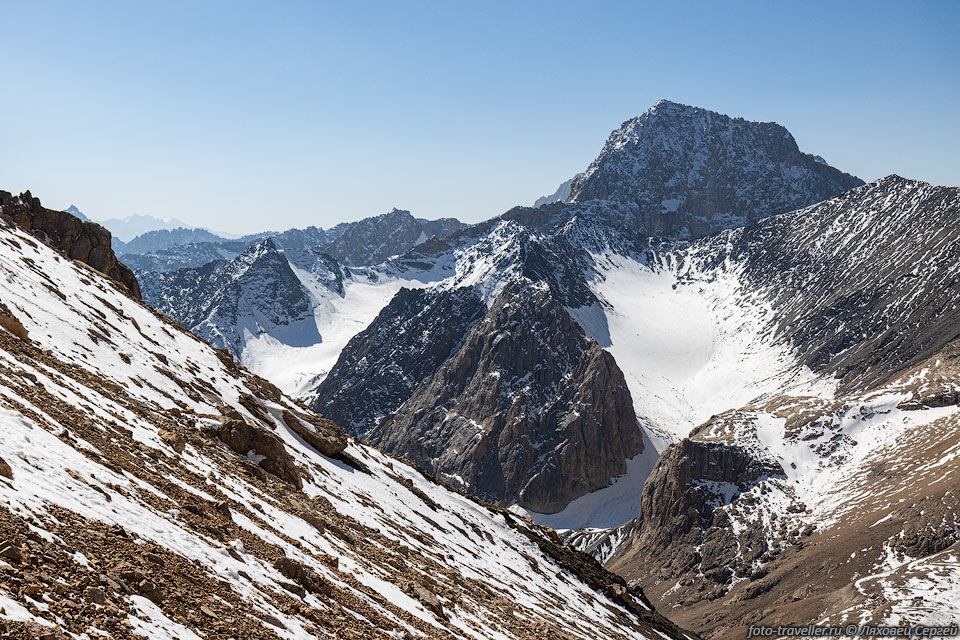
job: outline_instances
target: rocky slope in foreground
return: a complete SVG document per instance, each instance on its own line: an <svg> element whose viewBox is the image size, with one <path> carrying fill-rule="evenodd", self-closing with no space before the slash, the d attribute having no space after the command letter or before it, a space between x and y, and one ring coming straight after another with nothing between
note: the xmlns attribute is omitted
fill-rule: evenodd
<svg viewBox="0 0 960 640"><path fill-rule="evenodd" d="M560 545L550 532L440 486L411 467L350 439L336 427L129 295L95 271L66 258L17 228L0 226L0 429L0 624L4 638L73 637L83 634L122 638L308 638L329 634L342 638L673 638L689 637L652 611L641 594L588 559Z"/></svg>

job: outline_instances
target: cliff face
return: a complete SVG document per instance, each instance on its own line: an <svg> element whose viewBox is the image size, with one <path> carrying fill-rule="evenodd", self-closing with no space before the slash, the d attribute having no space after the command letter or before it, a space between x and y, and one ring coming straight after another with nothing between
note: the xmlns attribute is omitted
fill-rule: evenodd
<svg viewBox="0 0 960 640"><path fill-rule="evenodd" d="M28 191L18 196L0 190L0 214L9 218L14 224L36 236L54 248L60 250L70 258L84 263L102 273L121 285L135 298L140 299L140 288L132 271L117 259L111 246L111 233L98 224L83 221L67 212L50 210L42 206L41 202Z"/></svg>
<svg viewBox="0 0 960 640"><path fill-rule="evenodd" d="M637 519L638 531L613 562L618 567L628 566L641 555L647 560L645 567L660 580L681 576L694 591L711 598L718 597L717 585L725 586L739 569L741 580L760 559L769 560L770 548L761 528L749 523L739 529L733 528L726 513L718 508L728 491L745 492L762 480L769 478L785 478L785 474L777 462L752 455L748 449L731 442L705 441L689 438L670 447L659 459L644 488L641 500L641 512Z"/></svg>
<svg viewBox="0 0 960 640"><path fill-rule="evenodd" d="M423 289L401 289L366 329L351 339L342 352L339 361L320 385L313 403L314 408L355 434L364 433L383 416L395 410L409 399L415 388L426 378L432 375L461 343L472 325L482 316L484 309L483 301L470 289L436 292Z"/></svg>
<svg viewBox="0 0 960 640"><path fill-rule="evenodd" d="M514 284L504 288L483 318L471 328L462 345L450 355L436 373L425 379L397 412L387 417L367 436L371 442L423 466L475 494L502 504L517 503L533 512L557 512L575 498L608 485L610 479L626 472L626 461L644 449L632 405L622 374L611 356L587 337L545 286Z"/></svg>

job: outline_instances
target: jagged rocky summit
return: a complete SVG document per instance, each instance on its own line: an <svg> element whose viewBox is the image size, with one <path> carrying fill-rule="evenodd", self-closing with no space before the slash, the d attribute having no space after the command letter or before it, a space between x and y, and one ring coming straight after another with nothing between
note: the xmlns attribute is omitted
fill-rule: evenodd
<svg viewBox="0 0 960 640"><path fill-rule="evenodd" d="M570 183L565 202L610 201L620 205L618 213L647 235L698 237L822 201L864 183L859 179L827 165L820 157L801 152L791 134L778 123L749 121L662 99L647 111L624 123L610 135L599 156Z"/></svg>

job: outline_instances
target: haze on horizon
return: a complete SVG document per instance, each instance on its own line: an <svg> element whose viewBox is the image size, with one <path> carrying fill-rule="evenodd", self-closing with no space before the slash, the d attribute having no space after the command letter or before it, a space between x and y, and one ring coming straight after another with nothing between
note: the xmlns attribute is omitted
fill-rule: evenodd
<svg viewBox="0 0 960 640"><path fill-rule="evenodd" d="M57 1L38 3L2 2L7 27L0 48L4 86L0 109L0 190L30 190L52 209L74 204L98 221L135 214L177 218L190 224L235 233L313 225L326 227L402 207L425 219L450 216L474 223L546 194L590 163L613 128L664 98L750 119L780 122L792 132L802 149L868 181L893 173L945 185L960 185L960 39L960 3L940 2L686 3L683 10L664 3L602 2L585 7L576 3L282 3L73 3Z"/></svg>

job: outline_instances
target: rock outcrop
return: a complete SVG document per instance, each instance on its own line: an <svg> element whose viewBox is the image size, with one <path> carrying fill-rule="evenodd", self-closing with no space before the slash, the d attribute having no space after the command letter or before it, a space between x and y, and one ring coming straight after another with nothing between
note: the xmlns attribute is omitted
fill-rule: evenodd
<svg viewBox="0 0 960 640"><path fill-rule="evenodd" d="M730 495L748 491L759 480L774 477L785 478L783 470L775 461L754 457L749 450L734 443L699 440L695 435L673 445L661 455L643 490L640 513L636 520L635 533L627 544L620 548L612 564L622 566L626 558L656 558L655 562L644 566L660 580L675 579L685 580L691 591L715 597L738 571L749 574L754 562L770 551L760 529L735 530L719 506L725 505Z"/></svg>
<svg viewBox="0 0 960 640"><path fill-rule="evenodd" d="M817 619L833 625L850 619L878 622L924 619L956 608L950 585L956 574L955 554L960 544L960 482L944 467L954 461L960 442L960 396L956 394L960 344L956 341L871 390L832 398L780 396L716 416L662 454L643 491L641 515L621 534L625 540L605 565L642 586L657 605L678 612L675 621L694 625L707 637L736 638L762 613L765 624Z"/></svg>
<svg viewBox="0 0 960 640"><path fill-rule="evenodd" d="M296 487L302 489L302 482L293 459L278 436L261 427L249 423L235 410L229 410L222 418L217 434L218 438L232 450L255 461L261 468Z"/></svg>
<svg viewBox="0 0 960 640"><path fill-rule="evenodd" d="M111 246L111 233L103 227L95 223L83 221L67 212L50 210L42 206L41 202L28 191L16 196L0 190L0 213L15 224L71 258L87 265L106 275L122 286L136 298L140 299L140 288L134 273L118 260Z"/></svg>
<svg viewBox="0 0 960 640"><path fill-rule="evenodd" d="M344 450L348 443L346 435L336 424L329 420L322 419L318 416L308 417L301 417L289 411L284 411L282 417L285 424L308 444L320 453L326 456L331 457L338 455Z"/></svg>
<svg viewBox="0 0 960 640"><path fill-rule="evenodd" d="M0 302L0 325L5 329L22 340L29 340L29 334L18 318L14 315L6 305Z"/></svg>

